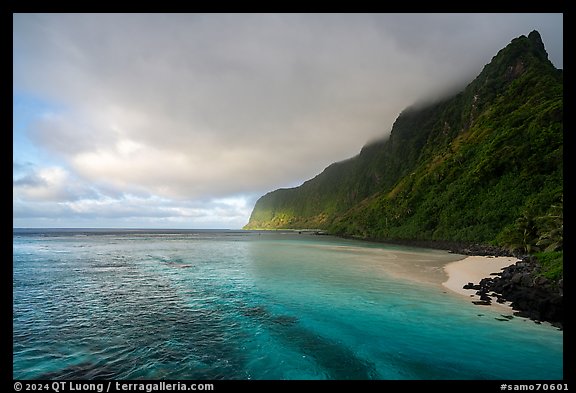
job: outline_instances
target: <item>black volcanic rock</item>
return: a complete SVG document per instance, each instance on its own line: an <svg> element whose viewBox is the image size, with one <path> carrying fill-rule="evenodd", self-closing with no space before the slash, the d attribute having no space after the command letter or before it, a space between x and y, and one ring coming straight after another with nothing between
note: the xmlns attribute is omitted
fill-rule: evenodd
<svg viewBox="0 0 576 393"><path fill-rule="evenodd" d="M502 303L510 300L512 308L516 311L516 315L526 317L536 321L547 321L560 328L563 328L563 280L554 281L540 275L540 266L532 257L526 257L521 261L504 268L500 277L482 279L478 285L480 288L479 293L484 295L489 291L497 294L497 302ZM487 299L481 296L480 301ZM475 302L473 304L484 304Z"/></svg>

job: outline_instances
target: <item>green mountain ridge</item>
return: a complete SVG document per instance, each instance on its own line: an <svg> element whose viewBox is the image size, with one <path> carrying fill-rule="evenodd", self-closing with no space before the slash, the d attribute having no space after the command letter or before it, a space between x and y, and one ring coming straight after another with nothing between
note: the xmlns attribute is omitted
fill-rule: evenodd
<svg viewBox="0 0 576 393"><path fill-rule="evenodd" d="M533 30L529 35L515 38L488 63L479 75L458 94L424 106L407 108L398 116L387 139L366 145L356 157L329 165L322 173L298 187L270 192L258 200L245 229L322 229L334 234L381 240L436 240L502 244L511 241L522 217L543 217L563 199L563 75L549 60L539 33Z"/></svg>

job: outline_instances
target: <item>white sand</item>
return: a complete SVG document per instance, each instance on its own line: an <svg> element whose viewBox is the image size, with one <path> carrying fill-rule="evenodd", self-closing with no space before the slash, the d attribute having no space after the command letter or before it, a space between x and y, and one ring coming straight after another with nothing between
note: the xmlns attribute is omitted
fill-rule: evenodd
<svg viewBox="0 0 576 393"><path fill-rule="evenodd" d="M490 273L494 273L501 272L502 268L506 267L515 263L520 260L514 257L495 257L473 256L468 256L465 259L449 263L443 267L449 279L443 283L445 287L455 292L476 300L480 297L475 294L477 290L469 289L463 289L463 286L470 282L477 284L484 278L490 277ZM492 305L501 305L493 300ZM501 304L508 307L508 304Z"/></svg>

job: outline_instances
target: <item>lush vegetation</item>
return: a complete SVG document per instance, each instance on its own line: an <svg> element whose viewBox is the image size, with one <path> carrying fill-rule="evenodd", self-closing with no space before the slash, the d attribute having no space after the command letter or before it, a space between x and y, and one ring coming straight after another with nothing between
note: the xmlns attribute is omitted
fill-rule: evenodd
<svg viewBox="0 0 576 393"><path fill-rule="evenodd" d="M563 251L555 251L551 252L536 253L535 255L539 262L541 266L541 275L549 279L554 280L558 280L563 278Z"/></svg>
<svg viewBox="0 0 576 393"><path fill-rule="evenodd" d="M536 31L515 39L496 55L475 80L457 95L420 108L408 108L399 115L388 139L365 146L357 157L331 165L319 175L296 188L277 190L266 195L258 201L246 228L318 228L342 235L383 240L392 239L445 240L501 245L515 251L530 253L545 251L556 257L540 254L544 261L556 260L562 248L563 143L563 72L556 69L549 60L539 35Z"/></svg>

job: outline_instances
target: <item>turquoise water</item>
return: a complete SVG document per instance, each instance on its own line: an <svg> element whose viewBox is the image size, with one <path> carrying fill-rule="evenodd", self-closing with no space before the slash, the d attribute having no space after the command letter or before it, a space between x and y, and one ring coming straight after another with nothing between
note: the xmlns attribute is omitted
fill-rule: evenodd
<svg viewBox="0 0 576 393"><path fill-rule="evenodd" d="M562 379L563 333L552 327L517 317L503 322L500 314L510 314L504 308L473 306L467 298L451 293L440 285L444 277L441 265L461 257L441 251L391 246L296 233L266 233L235 231L37 231L13 230L13 378L18 379L340 379Z"/></svg>

